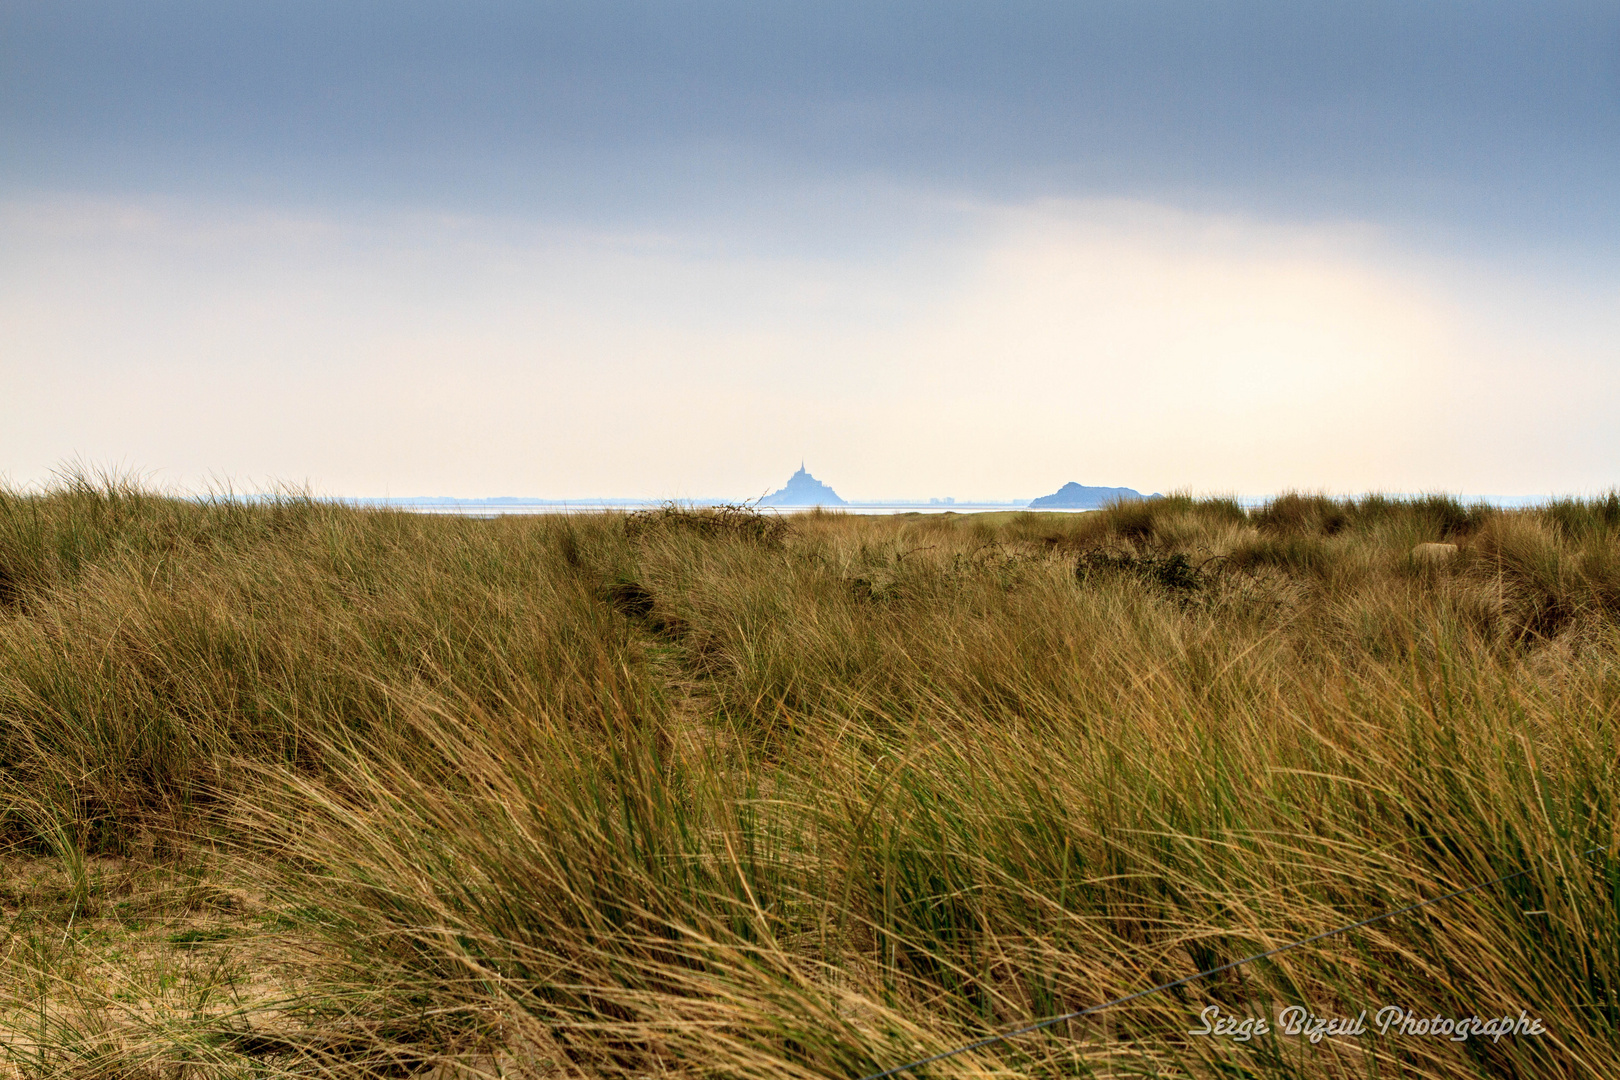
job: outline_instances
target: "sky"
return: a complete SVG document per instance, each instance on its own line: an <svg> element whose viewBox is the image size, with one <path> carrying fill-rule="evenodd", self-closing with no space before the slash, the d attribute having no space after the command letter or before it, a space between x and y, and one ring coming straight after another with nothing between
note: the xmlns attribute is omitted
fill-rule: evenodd
<svg viewBox="0 0 1620 1080"><path fill-rule="evenodd" d="M1175 0L495 2L0 0L0 481L25 488L77 462L177 489L298 487L341 496L749 498L780 486L801 461L847 498L1025 498L1081 484L1258 495L1290 490L1590 495L1620 477L1620 5L1417 0L1341 4Z"/></svg>

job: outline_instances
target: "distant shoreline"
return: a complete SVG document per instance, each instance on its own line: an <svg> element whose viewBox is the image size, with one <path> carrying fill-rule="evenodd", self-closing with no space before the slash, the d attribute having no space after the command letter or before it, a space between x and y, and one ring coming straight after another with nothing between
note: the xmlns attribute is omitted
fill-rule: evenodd
<svg viewBox="0 0 1620 1080"><path fill-rule="evenodd" d="M709 507L741 504L744 500L706 499L596 499L554 500L507 497L484 499L458 499L443 497L399 498L335 498L327 500L365 507L388 508L419 513L486 516L557 513L627 512L664 506L672 502L686 507ZM993 502L851 501L845 505L821 507L825 512L859 515L876 515L1022 512L1041 513L1085 513L1098 508L1030 508L1030 500ZM1504 509L1526 508L1545 503L1558 496L1487 496L1461 497L1465 503L1481 502ZM1248 508L1258 508L1277 496L1238 496L1235 501ZM811 506L760 507L761 512L802 513L817 509ZM1396 494L1389 497L1403 500L1422 496L1410 494Z"/></svg>
<svg viewBox="0 0 1620 1080"><path fill-rule="evenodd" d="M365 500L340 500L358 505L389 508L421 513L448 514L539 514L548 513L632 511L663 506L671 502L690 507L708 507L739 504L722 500L454 500ZM861 515L887 515L911 513L937 514L956 513L1015 512L1028 510L1028 501L988 503L924 503L850 502L845 505L821 507L825 512ZM786 514L806 513L819 508L812 506L758 507L761 513L774 512ZM1056 512L1084 512L1065 510Z"/></svg>

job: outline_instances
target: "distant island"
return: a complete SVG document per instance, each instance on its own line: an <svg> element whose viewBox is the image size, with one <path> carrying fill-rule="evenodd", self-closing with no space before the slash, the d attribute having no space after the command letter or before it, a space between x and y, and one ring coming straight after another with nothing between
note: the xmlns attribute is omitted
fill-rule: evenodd
<svg viewBox="0 0 1620 1080"><path fill-rule="evenodd" d="M1148 497L1129 487L1096 487L1070 482L1064 485L1055 493L1035 499L1029 505L1029 509L1097 509L1117 501L1163 498L1158 492Z"/></svg>
<svg viewBox="0 0 1620 1080"><path fill-rule="evenodd" d="M1029 501L1022 498L1003 501L946 497L919 499L845 500L832 487L810 475L803 462L783 487L761 498L755 505L767 508L798 509L817 507L840 508L859 513L946 512L970 513L1022 509L1084 510L1097 509L1116 501L1163 498L1157 494L1146 496L1129 487L1092 487L1070 482L1055 493ZM372 496L335 500L360 505L390 507L428 513L456 513L483 516L531 512L581 512L612 510L625 512L670 503L669 497L521 498L506 496L470 498L444 496L386 497ZM736 497L687 497L677 500L688 507L732 505ZM252 500L274 496L247 496Z"/></svg>
<svg viewBox="0 0 1620 1080"><path fill-rule="evenodd" d="M758 506L775 507L848 506L847 502L831 488L809 474L802 463L800 469L792 475L783 488L766 496L759 501Z"/></svg>

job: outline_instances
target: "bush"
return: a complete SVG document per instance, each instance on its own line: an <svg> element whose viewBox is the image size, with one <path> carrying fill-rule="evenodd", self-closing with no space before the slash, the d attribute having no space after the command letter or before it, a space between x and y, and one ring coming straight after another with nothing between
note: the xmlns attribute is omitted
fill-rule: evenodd
<svg viewBox="0 0 1620 1080"><path fill-rule="evenodd" d="M1082 583L1110 577L1130 576L1173 594L1183 594L1196 591L1204 585L1201 570L1190 561L1186 554L1178 552L1163 555L1138 553L1129 551L1089 550L1080 555L1075 568L1076 579Z"/></svg>
<svg viewBox="0 0 1620 1080"><path fill-rule="evenodd" d="M735 537L770 546L780 546L787 530L787 522L778 515L762 513L751 504L722 505L709 507L686 507L672 502L655 509L634 512L624 517L625 534L633 539L655 532L685 531L708 537Z"/></svg>

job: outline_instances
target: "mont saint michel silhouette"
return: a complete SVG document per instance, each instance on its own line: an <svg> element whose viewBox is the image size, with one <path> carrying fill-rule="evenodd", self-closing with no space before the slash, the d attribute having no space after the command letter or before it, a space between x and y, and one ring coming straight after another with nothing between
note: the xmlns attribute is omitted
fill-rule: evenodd
<svg viewBox="0 0 1620 1080"><path fill-rule="evenodd" d="M808 473L801 461L801 468L792 475L785 486L761 499L757 505L771 507L847 506L847 502L831 488Z"/></svg>

